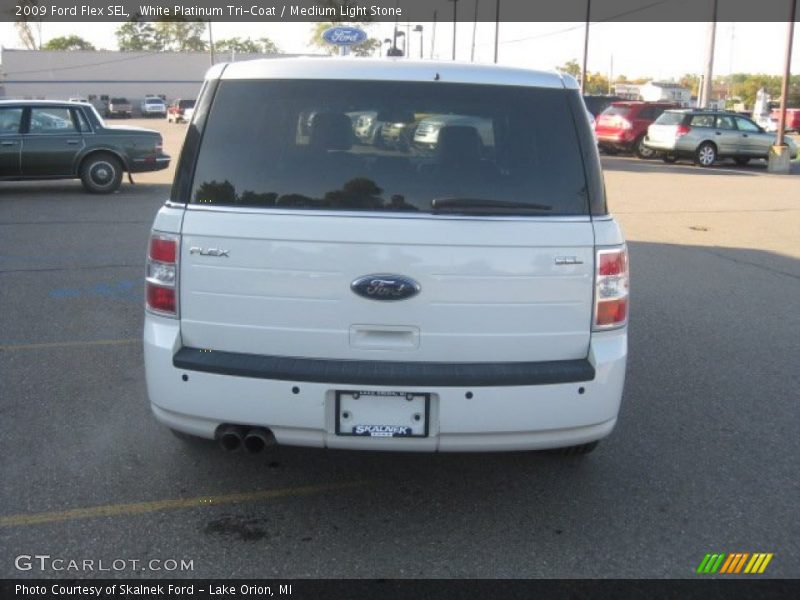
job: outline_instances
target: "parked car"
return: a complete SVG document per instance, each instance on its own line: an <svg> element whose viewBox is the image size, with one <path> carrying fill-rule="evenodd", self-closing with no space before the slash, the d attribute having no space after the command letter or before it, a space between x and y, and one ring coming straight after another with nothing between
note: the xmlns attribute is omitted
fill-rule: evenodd
<svg viewBox="0 0 800 600"><path fill-rule="evenodd" d="M482 145L486 147L494 146L493 131L493 124L491 119L454 114L437 114L425 118L421 120L415 130L413 138L414 144L434 149L438 143L439 134L445 127L460 126L467 126L475 128L480 136Z"/></svg>
<svg viewBox="0 0 800 600"><path fill-rule="evenodd" d="M417 123L413 114L396 114L383 119L383 124L380 131L380 137L377 141L386 148L390 148L406 150L411 147L411 142L413 138Z"/></svg>
<svg viewBox="0 0 800 600"><path fill-rule="evenodd" d="M69 102L74 102L85 103L89 102L87 98L78 96L70 98L69 97Z"/></svg>
<svg viewBox="0 0 800 600"><path fill-rule="evenodd" d="M698 166L709 167L722 158L733 158L737 164L744 165L754 158L767 158L770 146L775 144L777 135L773 132L767 132L750 119L734 113L722 111L685 109L665 111L649 129L645 144L653 150L662 153L665 162L674 162L680 158L691 158ZM797 147L790 138L786 138L793 159L797 154Z"/></svg>
<svg viewBox="0 0 800 600"><path fill-rule="evenodd" d="M140 111L143 117L147 118L154 117L165 117L167 113L167 108L164 100L156 96L149 96L142 100L140 107Z"/></svg>
<svg viewBox="0 0 800 600"><path fill-rule="evenodd" d="M182 436L217 439L224 449L257 451L272 443L367 450L474 451L568 448L570 453L587 453L615 427L622 394L627 351L628 279L627 250L619 227L607 211L599 159L576 81L568 75L497 67L434 62L278 58L217 65L209 70L197 105L203 109L190 124L169 201L156 215L148 245L144 353L147 388L154 417ZM435 153L357 145L352 113L429 115L432 108L472 120L439 128ZM481 118L492 122L491 147L482 153ZM313 112L307 136L301 124Z"/></svg>
<svg viewBox="0 0 800 600"><path fill-rule="evenodd" d="M786 122L785 127L786 131L800 132L800 108L786 108ZM780 118L780 109L773 109L770 115L771 119L775 120L776 125L775 129L777 130L777 124Z"/></svg>
<svg viewBox="0 0 800 600"><path fill-rule="evenodd" d="M114 117L119 117L132 118L132 105L125 97L111 97L106 106L105 115L107 118Z"/></svg>
<svg viewBox="0 0 800 600"><path fill-rule="evenodd" d="M597 117L595 129L596 135L600 149L611 155L620 151L633 152L640 158L647 159L654 157L654 152L644 145L643 141L647 133L647 129L666 109L678 107L673 103L633 101L614 102Z"/></svg>
<svg viewBox="0 0 800 600"><path fill-rule="evenodd" d="M119 187L124 172L134 173L161 170L169 166L170 157L163 153L161 135L155 131L132 127L113 127L106 125L92 104L50 101L0 100L0 180L70 179L80 178L86 190L93 193L111 193Z"/></svg>
<svg viewBox="0 0 800 600"><path fill-rule="evenodd" d="M195 100L187 99L175 99L169 106L167 113L167 121L177 123L190 121L193 114L195 104Z"/></svg>

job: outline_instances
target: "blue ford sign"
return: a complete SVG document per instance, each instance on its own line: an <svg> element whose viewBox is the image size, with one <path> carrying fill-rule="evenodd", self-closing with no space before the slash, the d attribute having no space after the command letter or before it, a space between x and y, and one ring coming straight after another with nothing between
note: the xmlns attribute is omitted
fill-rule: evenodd
<svg viewBox="0 0 800 600"><path fill-rule="evenodd" d="M377 274L360 277L351 283L351 288L354 293L370 300L390 301L403 300L411 297L417 294L421 289L419 284L411 278L399 275L385 274Z"/></svg>
<svg viewBox="0 0 800 600"><path fill-rule="evenodd" d="M359 28L342 26L338 26L329 28L323 32L322 36L325 41L331 44L339 46L351 46L363 43L367 38L367 33Z"/></svg>

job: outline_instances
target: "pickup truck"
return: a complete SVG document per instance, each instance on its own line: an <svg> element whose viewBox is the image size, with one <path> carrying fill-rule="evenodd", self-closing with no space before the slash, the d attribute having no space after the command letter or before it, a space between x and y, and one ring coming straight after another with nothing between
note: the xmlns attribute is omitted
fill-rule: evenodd
<svg viewBox="0 0 800 600"><path fill-rule="evenodd" d="M105 113L105 117L109 118L112 117L122 117L131 118L132 114L132 104L125 98L117 97L110 99L106 107Z"/></svg>

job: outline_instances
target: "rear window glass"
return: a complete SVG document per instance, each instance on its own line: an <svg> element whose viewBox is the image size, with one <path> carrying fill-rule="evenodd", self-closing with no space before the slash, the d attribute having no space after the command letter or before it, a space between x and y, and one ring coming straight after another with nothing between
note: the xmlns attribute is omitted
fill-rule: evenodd
<svg viewBox="0 0 800 600"><path fill-rule="evenodd" d="M188 108L193 108L195 105L195 100L183 100L179 101L179 107L183 109Z"/></svg>
<svg viewBox="0 0 800 600"><path fill-rule="evenodd" d="M603 111L602 115L609 116L624 116L628 115L631 110L629 106L615 106L611 105Z"/></svg>
<svg viewBox="0 0 800 600"><path fill-rule="evenodd" d="M691 120L691 127L715 127L715 116L712 114L701 114L699 115L694 115Z"/></svg>
<svg viewBox="0 0 800 600"><path fill-rule="evenodd" d="M0 135L5 134L15 134L19 132L23 108L0 108Z"/></svg>
<svg viewBox="0 0 800 600"><path fill-rule="evenodd" d="M204 132L196 167L190 202L206 205L219 204L301 209L431 212L433 199L511 203L549 215L588 214L586 183L578 140L567 94L576 92L552 89L417 82L331 81L221 81Z"/></svg>
<svg viewBox="0 0 800 600"><path fill-rule="evenodd" d="M671 112L668 111L661 114L656 121L656 124L663 125L678 125L683 121L684 115L683 113Z"/></svg>
<svg viewBox="0 0 800 600"><path fill-rule="evenodd" d="M126 98L112 98L110 102L113 103L119 103L123 104L128 102Z"/></svg>

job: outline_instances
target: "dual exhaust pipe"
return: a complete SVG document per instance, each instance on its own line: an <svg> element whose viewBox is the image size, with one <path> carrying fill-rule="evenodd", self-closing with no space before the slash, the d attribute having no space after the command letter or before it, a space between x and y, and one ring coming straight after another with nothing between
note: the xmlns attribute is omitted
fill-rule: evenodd
<svg viewBox="0 0 800 600"><path fill-rule="evenodd" d="M277 444L276 440L273 434L269 429L261 427L247 427L235 425L223 425L218 429L217 438L219 443L223 450L230 452L234 452L243 448L247 453L255 454L264 450Z"/></svg>

